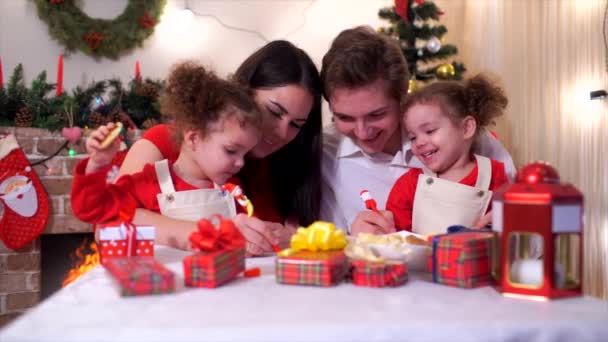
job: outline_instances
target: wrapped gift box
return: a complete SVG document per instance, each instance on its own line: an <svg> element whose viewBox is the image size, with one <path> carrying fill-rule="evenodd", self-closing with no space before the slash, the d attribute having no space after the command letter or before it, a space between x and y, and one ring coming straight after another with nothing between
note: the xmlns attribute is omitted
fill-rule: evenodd
<svg viewBox="0 0 608 342"><path fill-rule="evenodd" d="M127 227L123 224L113 226L108 226L97 229L98 241L100 257L100 262L105 265L109 259L116 257L124 257L129 255L129 242L127 238ZM131 256L154 256L154 250L155 228L151 226L135 226L134 240L131 249Z"/></svg>
<svg viewBox="0 0 608 342"><path fill-rule="evenodd" d="M451 233L434 236L432 238L432 250L427 260L427 266L434 282L457 287L470 288L489 285L492 281L492 247L495 234L491 232L473 231Z"/></svg>
<svg viewBox="0 0 608 342"><path fill-rule="evenodd" d="M276 278L278 283L302 285L327 286L332 286L337 284L342 281L347 271L347 260L344 251L298 251L288 256L278 256L276 260Z"/></svg>
<svg viewBox="0 0 608 342"><path fill-rule="evenodd" d="M109 258L104 266L120 284L121 288L121 295L125 296L170 293L175 291L175 282L174 273L161 264L152 257L123 257L119 258Z"/></svg>
<svg viewBox="0 0 608 342"><path fill-rule="evenodd" d="M185 257L183 261L185 285L189 287L197 287L214 288L220 286L225 283L234 278L245 269L245 248L234 248L230 249L211 252L201 252Z"/></svg>
<svg viewBox="0 0 608 342"><path fill-rule="evenodd" d="M407 262L380 262L364 260L351 260L352 270L352 280L354 284L358 286L375 287L393 287L402 285L407 281L408 271Z"/></svg>

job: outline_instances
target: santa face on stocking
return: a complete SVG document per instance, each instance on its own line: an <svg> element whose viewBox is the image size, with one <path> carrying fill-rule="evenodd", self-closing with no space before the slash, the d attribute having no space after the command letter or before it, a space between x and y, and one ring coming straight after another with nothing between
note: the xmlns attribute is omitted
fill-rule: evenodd
<svg viewBox="0 0 608 342"><path fill-rule="evenodd" d="M6 179L0 183L0 198L3 202L5 204L16 213L25 217L32 217L37 212L38 206L36 191L33 186L32 181L25 176L17 175L18 176L13 176Z"/></svg>
<svg viewBox="0 0 608 342"><path fill-rule="evenodd" d="M0 238L8 248L19 249L32 242L44 229L49 216L49 207L47 195L39 180L13 135L9 135L0 139L0 187L0 204L3 208L0 212Z"/></svg>

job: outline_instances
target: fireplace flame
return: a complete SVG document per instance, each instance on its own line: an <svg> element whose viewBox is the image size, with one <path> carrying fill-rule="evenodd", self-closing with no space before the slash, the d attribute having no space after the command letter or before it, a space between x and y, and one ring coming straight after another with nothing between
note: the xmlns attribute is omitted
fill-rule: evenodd
<svg viewBox="0 0 608 342"><path fill-rule="evenodd" d="M63 281L62 287L66 287L86 273L100 263L100 259L97 245L93 240L87 248L86 241L80 246L76 249L74 253L76 258L76 264L73 268L69 270L67 275Z"/></svg>

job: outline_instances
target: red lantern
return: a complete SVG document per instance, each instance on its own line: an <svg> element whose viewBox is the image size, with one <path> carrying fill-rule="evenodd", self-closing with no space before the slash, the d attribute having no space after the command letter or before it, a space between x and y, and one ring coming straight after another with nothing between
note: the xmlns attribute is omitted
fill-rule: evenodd
<svg viewBox="0 0 608 342"><path fill-rule="evenodd" d="M583 194L571 184L560 183L559 176L556 170L545 162L536 162L527 165L519 170L515 183L508 185L496 193L493 202L493 229L500 234L500 258L495 258L495 275L498 279L500 289L505 296L538 300L581 295L582 291L583 221Z"/></svg>

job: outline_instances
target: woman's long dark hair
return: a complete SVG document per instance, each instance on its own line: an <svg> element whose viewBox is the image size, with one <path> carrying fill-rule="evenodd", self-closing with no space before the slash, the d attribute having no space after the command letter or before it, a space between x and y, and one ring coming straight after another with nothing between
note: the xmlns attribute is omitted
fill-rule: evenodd
<svg viewBox="0 0 608 342"><path fill-rule="evenodd" d="M300 225L308 225L319 218L321 197L321 177L320 168L322 127L321 104L322 88L318 70L313 62L305 52L287 41L279 40L268 43L244 61L233 76L236 81L253 89L271 88L292 85L298 85L309 91L314 99L312 108L307 120L296 137L284 147L268 156L270 163L270 176L274 203L283 219L297 215ZM255 172L247 162L238 177L245 191L257 180L252 179Z"/></svg>

